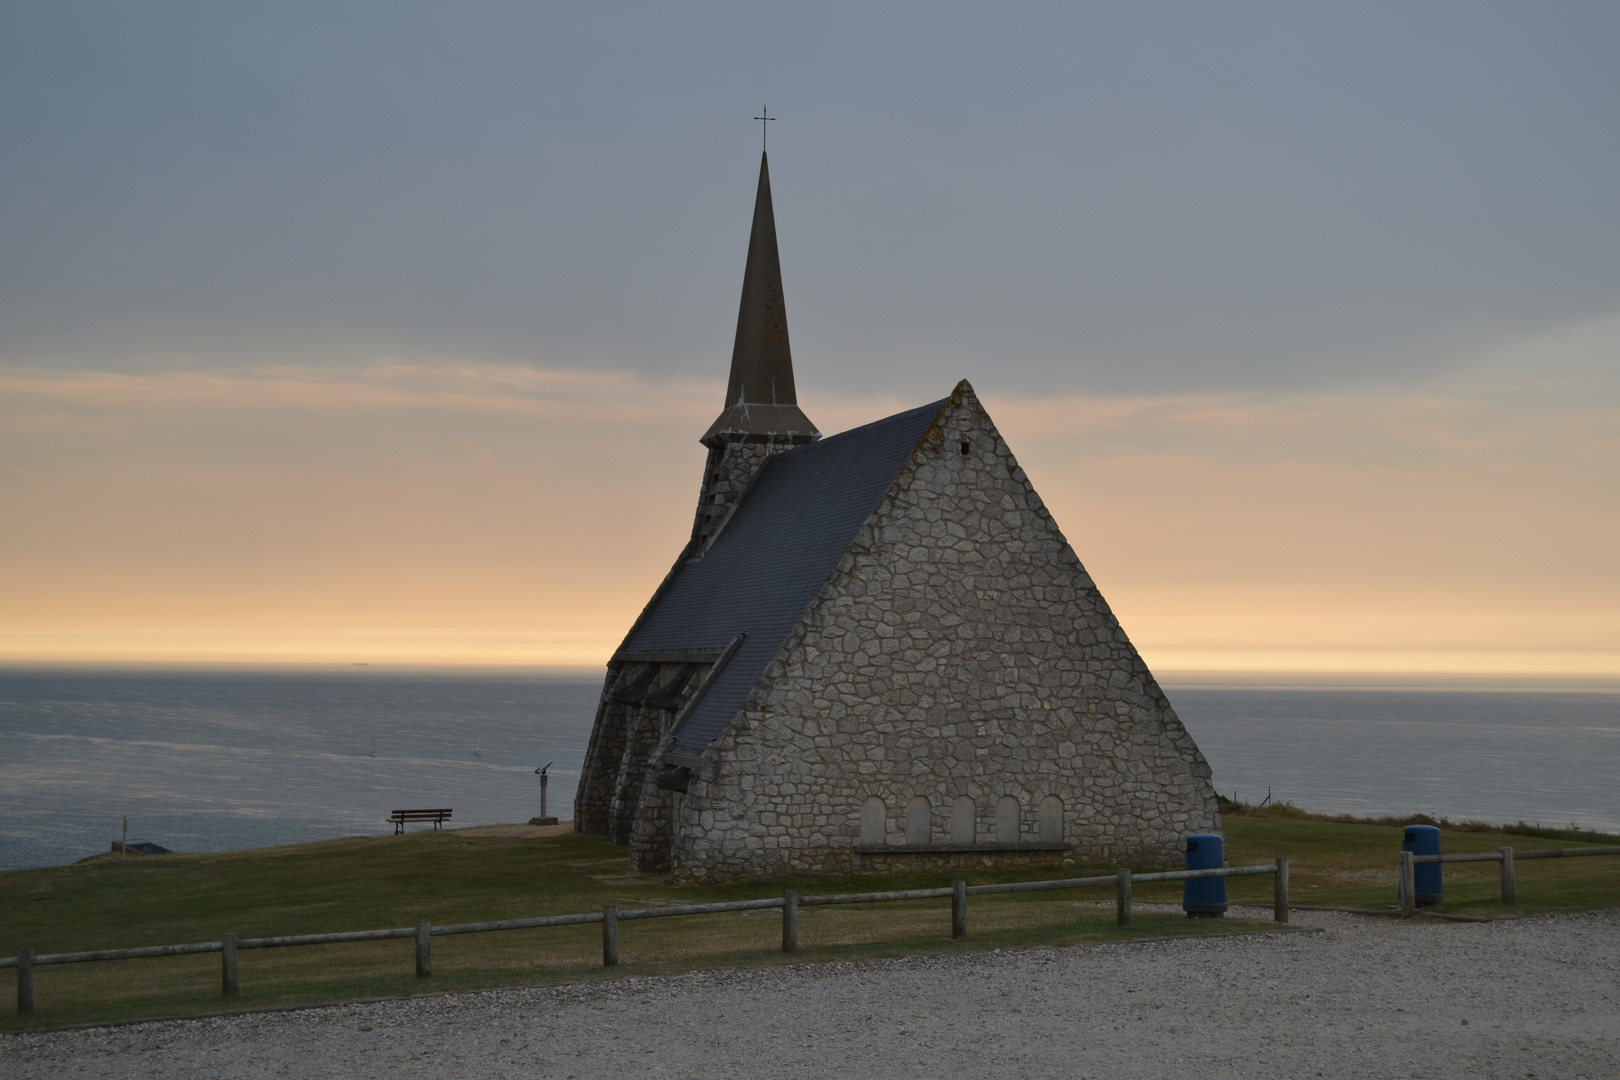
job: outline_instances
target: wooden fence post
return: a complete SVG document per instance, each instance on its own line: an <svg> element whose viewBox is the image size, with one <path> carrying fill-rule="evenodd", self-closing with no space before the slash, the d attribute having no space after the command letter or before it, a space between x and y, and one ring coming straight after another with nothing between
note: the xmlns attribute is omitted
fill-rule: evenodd
<svg viewBox="0 0 1620 1080"><path fill-rule="evenodd" d="M1403 850L1400 854L1399 889L1401 916L1405 918L1412 917L1416 912L1415 889L1415 866L1412 852Z"/></svg>
<svg viewBox="0 0 1620 1080"><path fill-rule="evenodd" d="M418 978L430 977L432 969L431 956L431 925L429 919L416 922L415 952L416 968L416 974Z"/></svg>
<svg viewBox="0 0 1620 1080"><path fill-rule="evenodd" d="M619 951L617 910L615 905L605 905L603 909L603 927L602 931L603 963L604 967L618 966L619 962Z"/></svg>
<svg viewBox="0 0 1620 1080"><path fill-rule="evenodd" d="M798 947L798 893L788 889L784 894L782 932L782 952L791 954L796 952Z"/></svg>
<svg viewBox="0 0 1620 1080"><path fill-rule="evenodd" d="M953 940L965 937L967 930L967 903L966 884L965 880L954 880L952 884L952 911L951 932Z"/></svg>
<svg viewBox="0 0 1620 1080"><path fill-rule="evenodd" d="M31 1015L34 1010L34 951L29 948L23 948L18 950L17 961L17 1012L22 1015Z"/></svg>
<svg viewBox="0 0 1620 1080"><path fill-rule="evenodd" d="M1502 902L1506 906L1512 906L1516 904L1516 889L1514 849L1510 846L1500 848L1501 858L1500 877Z"/></svg>
<svg viewBox="0 0 1620 1080"><path fill-rule="evenodd" d="M1130 927L1132 923L1132 877L1130 868L1118 868L1117 901L1117 913L1116 922L1119 927Z"/></svg>
<svg viewBox="0 0 1620 1080"><path fill-rule="evenodd" d="M226 996L237 995L239 991L237 934L232 933L224 933L221 940L222 972L222 994Z"/></svg>
<svg viewBox="0 0 1620 1080"><path fill-rule="evenodd" d="M1276 857L1276 872L1274 876L1274 921L1285 924L1289 923L1289 861L1287 857Z"/></svg>

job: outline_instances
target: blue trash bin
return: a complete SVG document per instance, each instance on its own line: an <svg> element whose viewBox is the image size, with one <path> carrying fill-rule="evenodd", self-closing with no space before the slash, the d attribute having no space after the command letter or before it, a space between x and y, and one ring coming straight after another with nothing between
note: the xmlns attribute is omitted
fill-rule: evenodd
<svg viewBox="0 0 1620 1080"><path fill-rule="evenodd" d="M1414 900L1417 905L1438 905L1442 900L1442 886L1441 863L1421 863L1414 866ZM1441 855L1440 829L1432 826L1414 825L1404 828L1402 850L1419 855Z"/></svg>
<svg viewBox="0 0 1620 1080"><path fill-rule="evenodd" d="M1187 879L1184 883L1183 907L1188 917L1221 917L1228 910L1226 878ZM1186 839L1186 868L1190 870L1203 869L1216 869L1224 867L1223 838L1217 834L1191 834Z"/></svg>

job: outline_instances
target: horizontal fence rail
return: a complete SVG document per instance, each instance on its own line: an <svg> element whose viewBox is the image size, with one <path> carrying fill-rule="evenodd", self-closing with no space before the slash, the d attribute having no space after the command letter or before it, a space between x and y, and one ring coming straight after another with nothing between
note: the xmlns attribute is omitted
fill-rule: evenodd
<svg viewBox="0 0 1620 1080"><path fill-rule="evenodd" d="M604 915L600 912L585 913L461 924L450 924L430 927L430 935L437 936L541 928L603 922Z"/></svg>
<svg viewBox="0 0 1620 1080"><path fill-rule="evenodd" d="M415 928L396 928L390 929L272 937L240 940L236 946L240 949L272 948L407 938L415 936Z"/></svg>
<svg viewBox="0 0 1620 1080"><path fill-rule="evenodd" d="M1404 850L1399 854L1397 888L1402 917L1410 917L1416 913L1415 869L1416 865L1482 862L1497 862L1501 863L1500 876L1501 902L1506 906L1516 905L1516 861L1539 859L1620 855L1620 846L1605 846L1517 851L1508 845L1493 852L1478 852L1447 854L1418 854Z"/></svg>
<svg viewBox="0 0 1620 1080"><path fill-rule="evenodd" d="M617 911L613 904L593 912L432 926L427 920L410 927L239 939L228 933L219 941L36 955L29 948L0 960L0 968L17 968L18 1012L26 1014L34 1010L34 969L40 966L214 953L222 954L222 991L229 996L238 992L237 953L246 950L414 938L418 977L431 975L431 937L601 923L604 967L619 963L618 926L620 921L780 909L783 913L783 952L797 951L799 907L894 902L951 898L951 937L962 938L967 932L967 897L976 896L1107 887L1116 889L1116 924L1130 927L1133 884L1274 874L1274 919L1280 923L1288 923L1288 858L1278 858L1271 864L1213 869L1136 873L1125 867L1108 876L972 885L959 880L946 887L878 892L801 896L790 890L780 897ZM1491 852L1431 855L1399 854L1403 916L1416 912L1412 872L1417 864L1481 862L1501 862L1503 904L1515 903L1514 867L1516 860L1620 855L1620 846L1515 851L1510 846Z"/></svg>
<svg viewBox="0 0 1620 1080"><path fill-rule="evenodd" d="M966 936L966 897L1029 892L1115 887L1118 926L1131 926L1132 884L1275 874L1274 917L1279 923L1288 923L1288 859L1279 857L1273 864L1135 874L1127 867L1109 875L1082 878L972 885L959 880L946 887L878 892L802 896L791 890L779 897L625 910L609 905L595 912L433 926L427 920L410 927L239 939L228 933L220 941L36 955L26 948L13 957L0 958L0 968L18 969L18 1011L24 1014L33 1012L34 968L41 966L214 953L222 953L222 990L227 996L238 993L238 952L247 950L414 938L417 974L422 978L431 975L431 937L602 923L604 967L619 963L618 923L622 921L779 909L783 911L783 952L797 950L797 914L799 907L878 903L951 898L953 939Z"/></svg>
<svg viewBox="0 0 1620 1080"><path fill-rule="evenodd" d="M218 952L222 950L222 941L206 942L125 949L91 951L33 956L30 961L36 966L114 960L133 959ZM0 968L18 966L19 957L0 959Z"/></svg>
<svg viewBox="0 0 1620 1080"><path fill-rule="evenodd" d="M1517 851L1506 857L1518 861L1536 859L1612 855L1620 855L1620 846L1586 848L1544 849ZM1416 864L1494 861L1503 861L1505 852L1514 850L1507 848L1500 851L1430 855L1414 854L1412 861Z"/></svg>

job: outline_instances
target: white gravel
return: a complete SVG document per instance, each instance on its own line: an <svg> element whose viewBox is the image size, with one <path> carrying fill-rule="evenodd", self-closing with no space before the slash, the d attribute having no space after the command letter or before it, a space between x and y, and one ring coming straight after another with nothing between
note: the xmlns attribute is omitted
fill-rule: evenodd
<svg viewBox="0 0 1620 1080"><path fill-rule="evenodd" d="M0 1037L0 1074L11 1080L38 1077L677 1077L1107 1077L1620 1077L1620 912L1474 924L1406 925L1348 915L1297 912L1295 925L1321 928L1321 933L1195 939L736 971L411 999L287 1012Z"/></svg>

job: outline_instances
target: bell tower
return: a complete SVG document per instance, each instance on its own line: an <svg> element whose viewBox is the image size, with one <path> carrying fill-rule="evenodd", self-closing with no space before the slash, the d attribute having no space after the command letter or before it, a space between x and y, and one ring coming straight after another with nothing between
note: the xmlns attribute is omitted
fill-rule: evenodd
<svg viewBox="0 0 1620 1080"><path fill-rule="evenodd" d="M797 405L766 155L763 152L734 346L724 408L700 440L709 449L692 538L693 555L702 554L759 469L771 455L820 439L820 434Z"/></svg>

